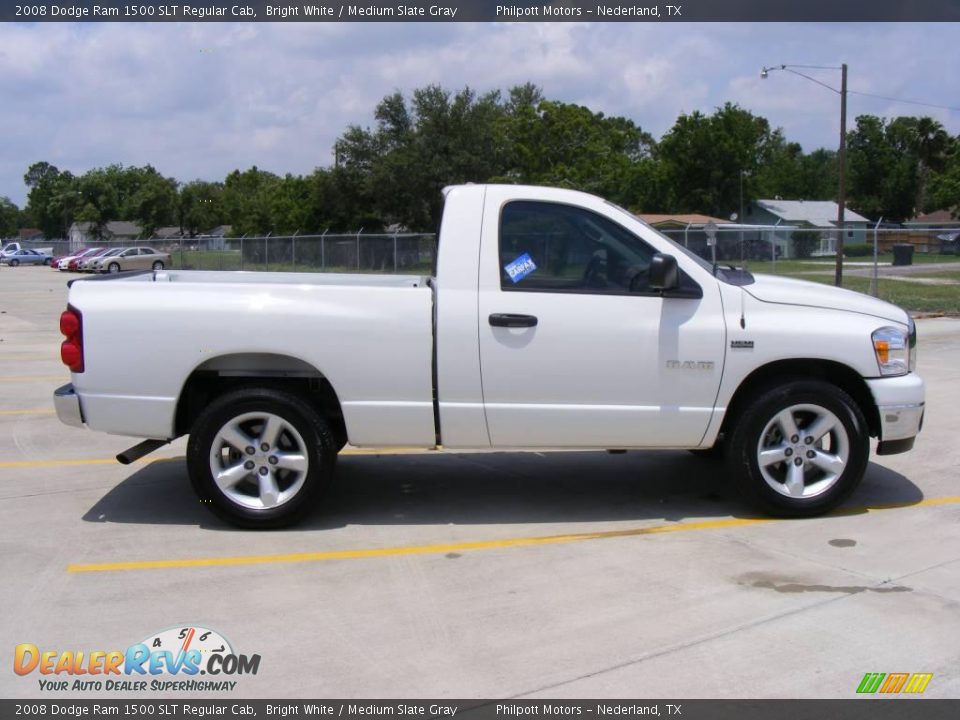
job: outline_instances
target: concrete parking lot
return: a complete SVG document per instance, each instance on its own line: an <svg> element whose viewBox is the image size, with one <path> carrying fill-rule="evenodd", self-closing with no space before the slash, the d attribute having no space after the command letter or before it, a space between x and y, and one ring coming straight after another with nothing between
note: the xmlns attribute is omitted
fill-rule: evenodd
<svg viewBox="0 0 960 720"><path fill-rule="evenodd" d="M865 481L840 513L812 520L772 521L757 517L729 490L716 464L684 452L576 453L345 453L324 508L293 530L265 533L238 531L217 521L195 498L186 479L183 439L127 468L111 459L135 441L64 427L52 412L51 392L69 378L58 357L58 316L65 305L67 277L47 268L0 268L0 630L0 697L79 697L40 691L36 673L22 678L12 672L13 645L30 642L43 649L119 650L170 627L211 627L226 636L237 651L262 656L258 674L240 678L234 697L800 697L852 698L865 672L933 672L925 697L960 696L960 319L920 320L919 369L929 384L926 425L913 453L873 459Z"/></svg>

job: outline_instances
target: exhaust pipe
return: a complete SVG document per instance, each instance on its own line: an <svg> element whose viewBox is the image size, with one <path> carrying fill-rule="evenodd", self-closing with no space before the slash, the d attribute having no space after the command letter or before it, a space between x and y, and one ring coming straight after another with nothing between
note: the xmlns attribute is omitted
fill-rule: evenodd
<svg viewBox="0 0 960 720"><path fill-rule="evenodd" d="M115 457L120 464L128 465L154 451L170 442L169 440L165 440L147 439L128 449L122 452Z"/></svg>

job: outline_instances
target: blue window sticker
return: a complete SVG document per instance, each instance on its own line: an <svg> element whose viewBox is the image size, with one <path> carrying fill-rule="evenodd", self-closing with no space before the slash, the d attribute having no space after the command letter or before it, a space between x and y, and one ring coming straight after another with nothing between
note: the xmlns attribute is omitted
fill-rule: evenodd
<svg viewBox="0 0 960 720"><path fill-rule="evenodd" d="M538 268L528 253L525 253L508 264L504 268L513 283L515 284L529 275Z"/></svg>

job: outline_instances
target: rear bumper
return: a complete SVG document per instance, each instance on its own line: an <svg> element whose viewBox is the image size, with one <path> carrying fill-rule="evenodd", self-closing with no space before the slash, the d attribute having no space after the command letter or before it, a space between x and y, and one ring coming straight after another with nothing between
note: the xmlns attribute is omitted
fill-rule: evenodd
<svg viewBox="0 0 960 720"><path fill-rule="evenodd" d="M60 421L68 425L76 427L84 427L84 422L79 397L76 393L72 384L69 383L56 389L54 393L54 403L57 415Z"/></svg>
<svg viewBox="0 0 960 720"><path fill-rule="evenodd" d="M904 376L866 380L876 403L880 424L880 442L877 449L877 455L889 455L908 451L913 447L914 441L922 427L925 408L925 389L923 380L915 372Z"/></svg>

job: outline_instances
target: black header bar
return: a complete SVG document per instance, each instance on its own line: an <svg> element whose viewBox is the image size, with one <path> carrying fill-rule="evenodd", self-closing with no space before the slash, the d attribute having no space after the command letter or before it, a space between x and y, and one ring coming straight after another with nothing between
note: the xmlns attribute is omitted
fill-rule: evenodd
<svg viewBox="0 0 960 720"><path fill-rule="evenodd" d="M670 0L674 4L656 3L645 0L636 3L598 0L513 0L438 0L434 2L381 0L346 2L327 0L270 1L258 0L192 0L188 2L159 2L155 0L25 0L21 2L5 0L0 8L0 21L47 22L462 22L488 21L511 22L937 22L960 22L960 0Z"/></svg>

